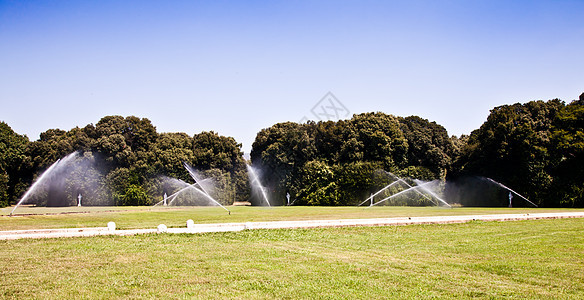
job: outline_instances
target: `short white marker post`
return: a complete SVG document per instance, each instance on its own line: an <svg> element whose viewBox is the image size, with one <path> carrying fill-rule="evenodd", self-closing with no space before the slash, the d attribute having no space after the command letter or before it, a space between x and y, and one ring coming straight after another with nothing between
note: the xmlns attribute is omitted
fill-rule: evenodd
<svg viewBox="0 0 584 300"><path fill-rule="evenodd" d="M194 225L195 225L193 220L192 219L188 219L190 220L187 220L186 225L187 223L187 229L194 229Z"/></svg>
<svg viewBox="0 0 584 300"><path fill-rule="evenodd" d="M162 233L167 232L167 226L163 224L159 224L161 225L158 225L157 229L159 233Z"/></svg>
<svg viewBox="0 0 584 300"><path fill-rule="evenodd" d="M115 222L108 222L107 225L108 230L113 232L114 231L116 230L116 226Z"/></svg>

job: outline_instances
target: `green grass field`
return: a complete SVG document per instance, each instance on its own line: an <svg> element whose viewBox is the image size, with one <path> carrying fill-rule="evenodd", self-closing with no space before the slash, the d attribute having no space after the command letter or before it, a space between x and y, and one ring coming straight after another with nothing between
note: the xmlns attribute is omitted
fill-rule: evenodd
<svg viewBox="0 0 584 300"><path fill-rule="evenodd" d="M571 209L504 208L463 208L459 207L450 209L438 207L391 207L385 206L369 208L363 207L271 207L247 207L237 206L229 207L231 215L219 207L69 207L63 208L19 207L15 212L15 216L7 216L13 208L6 208L0 209L0 230L63 228L88 227L104 227L109 221L114 221L120 229L156 228L159 224L164 224L170 227L185 227L187 219L192 219L197 223L237 223L242 222L323 219L378 218L452 215L472 215L487 214L583 211Z"/></svg>
<svg viewBox="0 0 584 300"><path fill-rule="evenodd" d="M545 298L584 299L584 219L563 219L507 222L473 222L464 224L281 230L262 230L188 235L156 234L127 237L113 236L80 238L43 239L0 241L0 298L86 299L178 298L303 299L447 298Z"/></svg>

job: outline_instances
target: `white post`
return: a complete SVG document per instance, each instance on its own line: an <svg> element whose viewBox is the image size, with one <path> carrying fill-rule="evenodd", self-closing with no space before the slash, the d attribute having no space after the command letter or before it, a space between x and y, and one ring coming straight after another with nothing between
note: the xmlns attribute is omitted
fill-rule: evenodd
<svg viewBox="0 0 584 300"><path fill-rule="evenodd" d="M116 227L116 226L115 222L108 222L107 226L109 231L115 231Z"/></svg>
<svg viewBox="0 0 584 300"><path fill-rule="evenodd" d="M79 192L78 199L78 207L81 207L82 206L81 203L82 196Z"/></svg>
<svg viewBox="0 0 584 300"><path fill-rule="evenodd" d="M164 224L160 224L159 226L158 224L157 230L159 233L163 233L167 232L168 229L166 225Z"/></svg>
<svg viewBox="0 0 584 300"><path fill-rule="evenodd" d="M187 223L187 228L190 229L194 229L194 227L195 225L193 220L192 219L188 219L186 225Z"/></svg>

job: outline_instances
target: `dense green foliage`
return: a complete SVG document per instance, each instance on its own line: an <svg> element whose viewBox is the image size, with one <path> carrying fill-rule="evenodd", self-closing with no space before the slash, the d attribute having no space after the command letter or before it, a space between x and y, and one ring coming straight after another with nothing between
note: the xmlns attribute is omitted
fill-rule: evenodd
<svg viewBox="0 0 584 300"><path fill-rule="evenodd" d="M26 157L24 153L28 142L28 137L16 134L5 122L0 122L0 207L3 207L14 201L21 195L25 188L25 183L22 178L18 175L20 172Z"/></svg>
<svg viewBox="0 0 584 300"><path fill-rule="evenodd" d="M566 105L558 99L547 101L532 101L525 104L504 105L493 109L486 122L471 134L455 165L456 174L451 179L455 179L468 175L477 175L489 177L512 187L518 192L535 201L538 205L550 207L561 206L580 207L584 205L584 95L583 93L578 100ZM466 205L503 205L506 197L502 195L497 198L504 202L487 202L479 197L466 196L461 198Z"/></svg>
<svg viewBox="0 0 584 300"><path fill-rule="evenodd" d="M32 142L16 134L5 124L1 123L0 145L2 156L0 163L0 195L4 205L15 202L32 180L57 160L78 150L78 157L66 165L66 170L51 180L51 188L35 194L32 203L51 206L75 205L78 193L83 195L83 203L87 205L150 205L162 200L163 194L172 192L169 185L170 178L177 178L189 182L193 182L190 176L183 166L183 162L187 162L204 175L211 178L218 183L215 192L219 201L230 205L238 195L246 196L245 162L242 157L241 146L232 138L221 136L213 132L202 132L191 137L183 133L157 133L155 128L148 119L135 117L105 116L95 126L91 124L81 128L75 127L69 131L51 129L41 133L39 140Z"/></svg>
<svg viewBox="0 0 584 300"><path fill-rule="evenodd" d="M252 164L261 170L261 181L267 186L274 204L284 204L286 193L300 205L354 205L366 198L369 194L386 185L389 178L380 181L375 179L376 170L386 170L405 177L428 179L444 178L453 160L454 146L443 126L418 117L399 118L382 113L366 113L353 116L351 120L334 122L280 123L259 132L253 145L251 156Z"/></svg>
<svg viewBox="0 0 584 300"><path fill-rule="evenodd" d="M506 206L509 202L508 191L487 180L490 178L512 188L541 206L550 207L584 207L584 93L579 99L567 105L558 99L547 101L532 101L525 104L504 105L493 109L486 122L469 136L449 137L442 126L415 116L404 118L378 113L357 114L351 120L335 122L279 123L258 133L251 155L252 163L263 171L261 178L275 203L284 203L286 193L300 205L354 205L393 180L379 175L381 169L404 177L428 180L446 178L445 191L449 201L465 205ZM427 201L411 197L407 205L428 205ZM515 196L514 205L531 205Z"/></svg>
<svg viewBox="0 0 584 300"><path fill-rule="evenodd" d="M551 207L584 207L584 93L579 99L567 104L557 99L499 106L493 109L484 124L468 136L450 137L443 126L416 116L398 117L379 112L358 114L348 120L300 123L284 122L261 130L256 136L251 153L251 163L258 172L272 205L285 205L288 200L296 205L356 205L376 191L394 181L393 175L424 180L447 179L443 187L449 201L474 206L506 206L509 201L506 190L486 180L490 178L514 189L540 206ZM51 129L42 133L37 141L29 142L26 136L17 135L6 123L0 123L0 207L15 203L35 179L55 161L75 151L79 153L75 161L50 184L60 187L36 194L33 203L50 206L75 205L77 194L83 194L84 203L91 205L146 205L156 203L165 195L186 184L178 179L193 183L182 162L190 163L204 178L212 178L214 189L210 192L224 204L250 199L256 205L264 201L251 192L240 144L232 138L221 136L213 132L203 132L192 137L184 133L158 133L149 120L136 117L106 116L96 124L69 130ZM428 200L418 196L396 204L429 205ZM516 198L514 205L524 206L528 203Z"/></svg>

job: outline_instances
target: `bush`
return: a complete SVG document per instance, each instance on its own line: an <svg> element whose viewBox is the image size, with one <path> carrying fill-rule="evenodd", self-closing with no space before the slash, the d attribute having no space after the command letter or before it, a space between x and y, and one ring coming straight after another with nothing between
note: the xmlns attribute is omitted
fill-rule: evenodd
<svg viewBox="0 0 584 300"><path fill-rule="evenodd" d="M130 184L121 198L121 205L128 206L132 206L149 205L151 204L148 198L146 191L140 185Z"/></svg>

